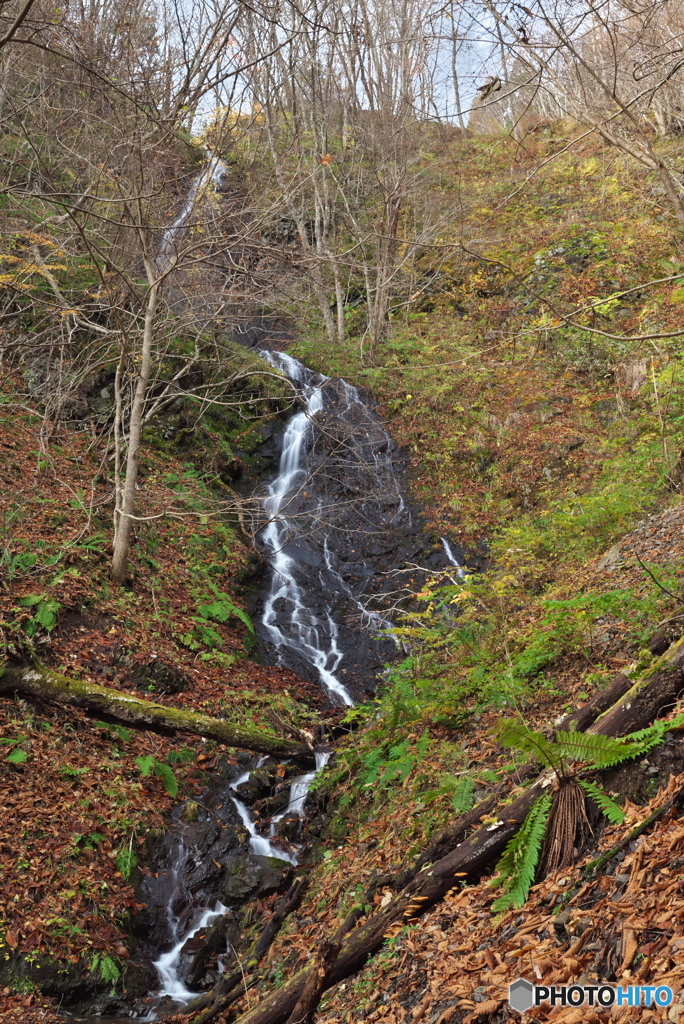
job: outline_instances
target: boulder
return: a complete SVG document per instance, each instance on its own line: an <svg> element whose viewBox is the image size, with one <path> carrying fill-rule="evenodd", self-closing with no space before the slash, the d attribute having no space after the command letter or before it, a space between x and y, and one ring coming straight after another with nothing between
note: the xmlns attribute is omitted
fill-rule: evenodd
<svg viewBox="0 0 684 1024"><path fill-rule="evenodd" d="M225 876L220 893L220 898L224 903L229 904L267 896L284 890L288 885L292 877L293 869L289 862L272 857L253 855L236 855L228 858L225 864Z"/></svg>

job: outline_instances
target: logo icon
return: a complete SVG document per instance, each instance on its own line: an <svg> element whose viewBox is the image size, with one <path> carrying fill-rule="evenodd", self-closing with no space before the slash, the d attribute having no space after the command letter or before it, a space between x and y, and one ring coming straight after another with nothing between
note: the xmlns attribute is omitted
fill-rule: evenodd
<svg viewBox="0 0 684 1024"><path fill-rule="evenodd" d="M535 1004L535 999L534 986L528 981L522 978L519 978L509 985L509 1003L512 1009L522 1013L532 1008Z"/></svg>

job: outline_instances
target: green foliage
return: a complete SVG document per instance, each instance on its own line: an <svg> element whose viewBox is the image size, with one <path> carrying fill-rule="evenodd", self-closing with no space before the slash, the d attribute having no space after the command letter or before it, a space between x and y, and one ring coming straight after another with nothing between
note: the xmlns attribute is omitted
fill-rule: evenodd
<svg viewBox="0 0 684 1024"><path fill-rule="evenodd" d="M201 602L196 607L197 615L192 617L195 624L191 631L176 634L181 643L191 650L199 651L204 648L214 651L223 645L223 638L209 623L225 624L232 618L237 618L248 628L250 639L255 635L254 626L246 612L235 605L228 594L222 592L210 581L206 579L206 583L214 593L214 600Z"/></svg>
<svg viewBox="0 0 684 1024"><path fill-rule="evenodd" d="M475 779L469 775L458 777L444 773L440 778L440 784L438 788L422 794L422 800L423 804L429 804L443 795L449 795L452 809L458 814L464 814L472 808L474 801Z"/></svg>
<svg viewBox="0 0 684 1024"><path fill-rule="evenodd" d="M552 795L547 793L537 798L521 827L508 843L498 865L498 874L491 884L504 887L504 894L494 901L493 908L496 912L501 912L513 907L523 906L534 878L544 840L552 802Z"/></svg>
<svg viewBox="0 0 684 1024"><path fill-rule="evenodd" d="M94 722L94 727L100 729L109 734L113 740L115 736L120 742L127 742L131 739L132 733L130 730L117 723L108 723L100 721Z"/></svg>
<svg viewBox="0 0 684 1024"><path fill-rule="evenodd" d="M429 745L429 736L426 732L418 741L414 750L408 738L386 750L382 748L370 751L363 759L362 771L359 776L359 783L364 788L387 789L390 785L403 783L414 767L417 760L423 757Z"/></svg>
<svg viewBox="0 0 684 1024"><path fill-rule="evenodd" d="M232 601L229 595L218 591L216 587L210 584L215 595L215 601L198 605L197 612L202 619L214 621L220 623L226 623L232 617L236 617L245 624L249 631L254 633L254 626L250 618L245 611L237 607Z"/></svg>
<svg viewBox="0 0 684 1024"><path fill-rule="evenodd" d="M142 776L147 777L153 774L160 778L167 792L174 799L178 792L178 784L173 771L169 765L158 761L151 755L142 755L136 758L136 763Z"/></svg>
<svg viewBox="0 0 684 1024"><path fill-rule="evenodd" d="M646 753L661 741L666 732L679 727L684 721L684 714L669 721L659 720L650 727L623 737L609 737L588 732L558 731L553 741L517 720L505 719L499 723L495 731L500 742L504 745L531 754L558 773L564 775L568 774L570 762L583 763L583 771L594 771L616 766Z"/></svg>
<svg viewBox="0 0 684 1024"><path fill-rule="evenodd" d="M590 733L558 732L554 742L518 721L506 720L495 731L503 744L533 755L561 776L567 777L570 773L570 763L574 765L572 774L585 773L613 767L644 754L661 741L666 732L684 725L684 713L669 721L658 720L651 727L621 738L612 738ZM505 892L492 906L498 912L523 905L535 874L552 804L552 795L547 794L537 799L517 834L510 840L498 865L499 873L492 884L503 885ZM600 786L579 777L576 781L612 823L620 824L625 818L623 811Z"/></svg>
<svg viewBox="0 0 684 1024"><path fill-rule="evenodd" d="M167 761L168 764L175 764L186 765L191 763L197 759L197 752L189 748L183 748L180 750L173 750L168 754Z"/></svg>
<svg viewBox="0 0 684 1024"><path fill-rule="evenodd" d="M138 858L131 844L120 848L116 854L116 863L118 871L122 874L125 880L129 881L134 870L138 862Z"/></svg>
<svg viewBox="0 0 684 1024"><path fill-rule="evenodd" d="M61 605L56 599L49 597L44 594L29 594L19 600L20 605L34 609L33 617L24 628L28 636L34 636L38 629L42 628L49 632L56 626Z"/></svg>
<svg viewBox="0 0 684 1024"><path fill-rule="evenodd" d="M26 762L28 755L21 747L16 747L8 753L5 760L13 764L20 764Z"/></svg>
<svg viewBox="0 0 684 1024"><path fill-rule="evenodd" d="M97 953L93 955L90 966L90 971L107 984L111 984L113 989L121 976L121 972L116 962L113 957L106 953Z"/></svg>
<svg viewBox="0 0 684 1024"><path fill-rule="evenodd" d="M61 765L59 769L60 775L66 778L76 779L88 773L89 769L86 767L77 767L69 765Z"/></svg>
<svg viewBox="0 0 684 1024"><path fill-rule="evenodd" d="M602 812L609 820L612 824L621 824L625 819L625 815L621 807L613 800L608 795L604 790L589 781L580 779L578 783L585 791L596 803Z"/></svg>

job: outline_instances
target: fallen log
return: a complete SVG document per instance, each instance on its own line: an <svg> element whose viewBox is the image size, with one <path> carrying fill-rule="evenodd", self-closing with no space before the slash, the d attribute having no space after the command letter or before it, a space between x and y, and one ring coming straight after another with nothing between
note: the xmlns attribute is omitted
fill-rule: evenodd
<svg viewBox="0 0 684 1024"><path fill-rule="evenodd" d="M387 883L397 890L404 888L423 866L439 860L463 840L473 826L477 824L485 814L489 814L501 800L505 799L511 782L519 786L538 775L538 762L531 761L517 769L510 779L496 787L483 801L457 819L433 839L427 849L418 856L412 865L394 879L389 879ZM607 686L579 708L561 720L555 727L555 731L584 731L609 710L630 690L633 681L623 672L619 672Z"/></svg>
<svg viewBox="0 0 684 1024"><path fill-rule="evenodd" d="M315 757L307 744L283 738L255 729L232 725L227 721L192 711L154 703L116 689L66 677L41 665L30 667L7 665L0 668L0 692L17 692L57 703L75 706L134 725L162 732L184 732L212 739L224 744L281 758L288 757L311 763Z"/></svg>
<svg viewBox="0 0 684 1024"><path fill-rule="evenodd" d="M498 815L429 867L425 866L386 907L377 912L348 937L324 979L324 989L329 988L357 971L401 925L416 917L435 904L461 880L477 878L503 851L507 843L521 825L535 800L543 793L550 780L550 772L543 772L533 785L508 806L500 806ZM675 701L684 689L684 638L675 644L601 717L587 731L615 737L648 726L659 712ZM284 1024L292 1013L306 985L312 968L303 969L238 1019L237 1024Z"/></svg>

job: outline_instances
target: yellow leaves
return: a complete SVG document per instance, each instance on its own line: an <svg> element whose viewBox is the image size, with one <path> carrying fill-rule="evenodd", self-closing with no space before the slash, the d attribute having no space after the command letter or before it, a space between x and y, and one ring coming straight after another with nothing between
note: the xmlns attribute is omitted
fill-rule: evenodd
<svg viewBox="0 0 684 1024"><path fill-rule="evenodd" d="M595 174L600 168L599 161L595 158L589 158L581 164L578 169L580 175L582 175L586 177Z"/></svg>
<svg viewBox="0 0 684 1024"><path fill-rule="evenodd" d="M494 580L492 584L492 589L495 594L503 594L511 587L517 587L520 585L518 579L511 575L505 575Z"/></svg>

